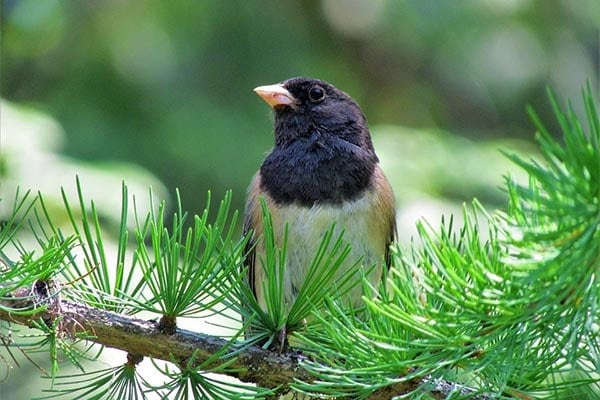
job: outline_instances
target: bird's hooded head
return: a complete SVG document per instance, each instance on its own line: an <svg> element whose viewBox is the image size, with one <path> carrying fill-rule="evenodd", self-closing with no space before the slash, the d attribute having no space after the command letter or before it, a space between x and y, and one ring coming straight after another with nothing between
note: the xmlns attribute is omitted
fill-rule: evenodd
<svg viewBox="0 0 600 400"><path fill-rule="evenodd" d="M275 110L275 140L276 146L286 146L299 139L311 139L317 142L326 143L340 139L359 147L364 151L374 154L373 148L365 116L355 101L347 94L324 81L312 78L300 77L286 80L278 84L257 87L253 90Z"/></svg>

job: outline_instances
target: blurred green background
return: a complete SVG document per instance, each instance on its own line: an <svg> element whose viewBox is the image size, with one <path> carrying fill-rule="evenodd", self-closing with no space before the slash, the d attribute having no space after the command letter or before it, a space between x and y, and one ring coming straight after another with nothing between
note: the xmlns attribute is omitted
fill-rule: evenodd
<svg viewBox="0 0 600 400"><path fill-rule="evenodd" d="M273 142L270 109L251 91L254 87L305 74L327 80L354 96L368 117L377 150L397 195L402 241L410 238L415 217L425 216L437 222L443 212L456 212L461 203L476 197L492 208L503 206L502 177L512 167L499 152L500 148L526 153L532 151L533 127L524 108L529 103L550 127L555 127L545 89L551 86L562 105L569 97L580 110L580 90L588 79L593 88L598 88L600 4L597 0L419 0L189 1L119 1L1 0L1 73L2 121L0 163L0 197L10 199L17 185L58 196L60 186L72 185L76 175L83 176L84 190L103 207L108 218L118 218L121 179L143 194L148 185L154 186L159 197L173 197L175 187L180 189L184 208L195 213L203 209L209 188L218 200L227 189L233 189L235 207L242 210L246 187ZM0 392L12 396L6 385ZM29 398L24 393L11 398Z"/></svg>
<svg viewBox="0 0 600 400"><path fill-rule="evenodd" d="M394 1L390 0L220 1L116 1L2 0L2 60L1 88L2 98L46 112L58 122L65 135L56 151L73 159L109 164L127 162L143 167L160 179L171 193L180 188L186 210L200 211L209 188L219 198L226 189L233 189L236 208L242 208L246 186L273 142L270 109L251 91L257 85L272 83L294 76L307 75L326 79L354 96L367 114L379 153L402 202L405 181L417 181L419 193L465 201L475 196L493 200L505 165L497 169L486 164L487 154L478 167L463 161L464 146L506 138L532 140L534 131L524 108L529 103L552 124L545 88L550 85L562 100L570 97L578 106L581 88L587 78L597 88L599 3L593 0ZM470 176L490 167L498 179L487 189L462 182L463 168ZM383 124L393 146L381 145ZM399 162L410 170L393 171L387 167ZM440 165L439 170L423 175L433 164ZM492 154L498 147L515 147L511 145L492 144ZM455 134L469 141L454 142ZM444 176L452 169L456 180ZM432 144L445 153L432 152ZM442 130L453 134L437 136Z"/></svg>

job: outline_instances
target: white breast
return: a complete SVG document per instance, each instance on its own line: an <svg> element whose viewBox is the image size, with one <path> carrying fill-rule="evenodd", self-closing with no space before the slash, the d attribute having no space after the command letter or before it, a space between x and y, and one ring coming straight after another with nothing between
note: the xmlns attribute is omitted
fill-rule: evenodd
<svg viewBox="0 0 600 400"><path fill-rule="evenodd" d="M356 279L360 279L360 272L356 271L349 271L350 267L355 264L357 260L362 259L361 263L366 269L378 263L379 267L374 269L370 277L373 284L381 280L381 267L384 261L385 247L385 239L369 237L373 223L370 219L373 214L371 210L373 202L372 194L367 193L355 201L345 202L342 206L322 205L316 205L312 207L288 206L279 209L278 215L279 223L273 223L276 228L275 237L283 238L283 228L286 222L288 227L287 256L284 277L284 291L287 303L291 304L303 282L313 259L321 243L324 233L336 222L332 244L344 230L344 241L351 243L352 249L338 273L338 277L343 274L356 273ZM351 294L353 303L357 303L361 296L360 285Z"/></svg>

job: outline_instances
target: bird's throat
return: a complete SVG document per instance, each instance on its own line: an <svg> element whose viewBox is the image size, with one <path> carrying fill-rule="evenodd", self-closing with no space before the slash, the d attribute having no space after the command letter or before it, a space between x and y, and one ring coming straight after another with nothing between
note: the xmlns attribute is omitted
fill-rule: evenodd
<svg viewBox="0 0 600 400"><path fill-rule="evenodd" d="M296 141L291 145L284 147L276 147L267 157L261 167L261 186L278 204L296 204L304 206L312 206L317 203L324 204L339 204L359 197L369 185L378 158L372 153L364 151L347 143L328 143L314 136Z"/></svg>

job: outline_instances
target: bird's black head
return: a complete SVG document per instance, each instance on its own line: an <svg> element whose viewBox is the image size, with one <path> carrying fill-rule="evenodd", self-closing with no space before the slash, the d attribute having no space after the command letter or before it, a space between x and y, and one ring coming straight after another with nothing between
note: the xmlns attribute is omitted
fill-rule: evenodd
<svg viewBox="0 0 600 400"><path fill-rule="evenodd" d="M374 150L364 114L354 100L347 94L324 81L311 78L300 77L287 80L278 84L258 87L254 91L273 108L275 113L275 147L264 161L261 170L262 187L277 201L283 203L293 202L308 206L318 203L339 203L358 197L370 184L372 175L378 160Z"/></svg>
<svg viewBox="0 0 600 400"><path fill-rule="evenodd" d="M275 141L277 146L284 146L300 138L308 138L317 132L321 135L340 139L360 147L365 151L374 152L365 116L355 101L347 94L325 81L313 78L299 77L286 80L276 85L262 86L254 90L275 110Z"/></svg>

